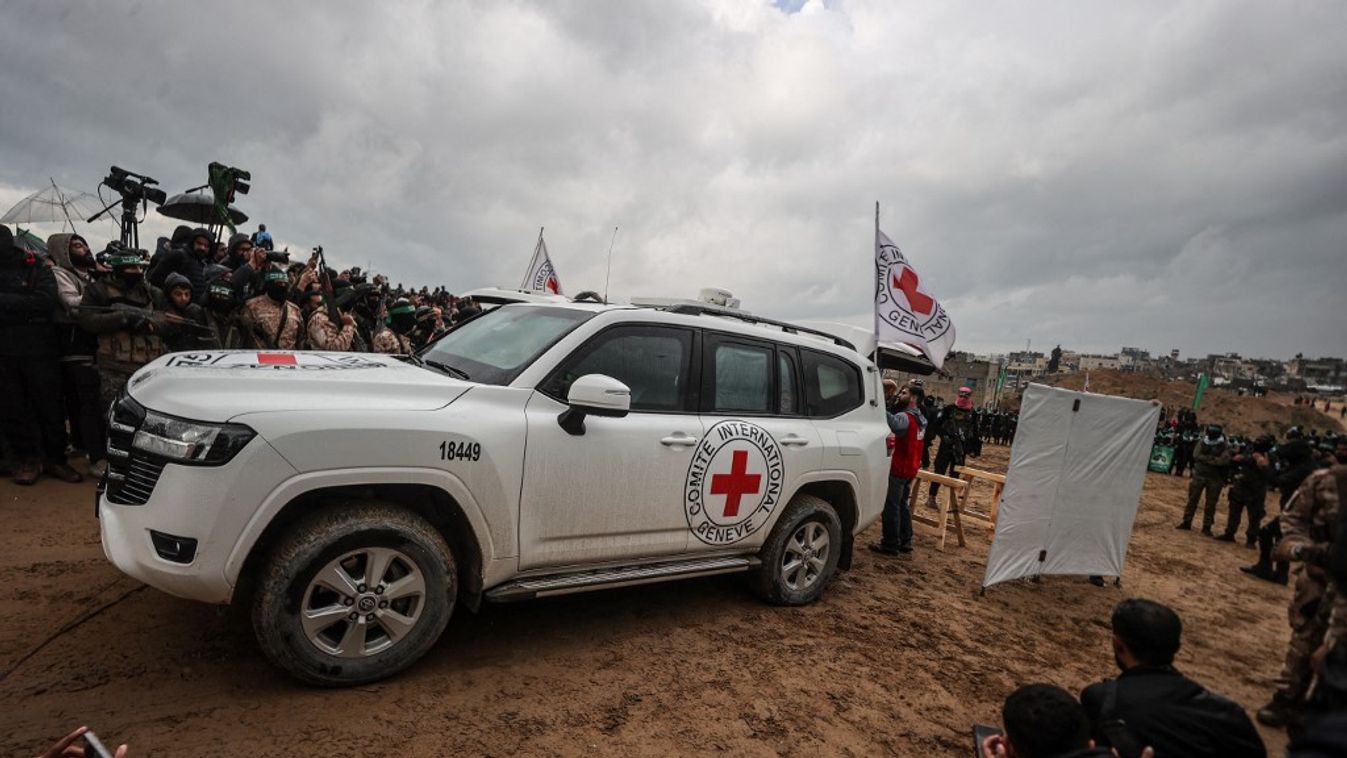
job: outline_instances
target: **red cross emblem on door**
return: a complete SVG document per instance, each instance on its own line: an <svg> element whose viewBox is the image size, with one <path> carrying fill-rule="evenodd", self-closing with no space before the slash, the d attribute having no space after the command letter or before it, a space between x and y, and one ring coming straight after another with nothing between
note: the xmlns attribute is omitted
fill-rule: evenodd
<svg viewBox="0 0 1347 758"><path fill-rule="evenodd" d="M726 495L724 517L729 518L736 517L739 511L742 497L760 492L762 475L758 474L748 474L747 469L748 452L744 450L735 450L732 454L731 472L724 474L716 474L712 476L710 493L714 495Z"/></svg>

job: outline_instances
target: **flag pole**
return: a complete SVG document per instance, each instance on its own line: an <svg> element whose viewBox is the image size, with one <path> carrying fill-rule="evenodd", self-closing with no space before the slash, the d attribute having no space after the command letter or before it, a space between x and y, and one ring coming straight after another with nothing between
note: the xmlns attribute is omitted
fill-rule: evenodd
<svg viewBox="0 0 1347 758"><path fill-rule="evenodd" d="M880 319L878 304L880 282L879 278L880 272L878 256L879 236L880 231L879 226L880 206L879 201L875 201L875 226L874 245L875 251L871 254L875 257L874 263L876 274L876 287L874 295L875 306L874 325L876 344L876 357L878 357L878 343L880 331L879 323Z"/></svg>

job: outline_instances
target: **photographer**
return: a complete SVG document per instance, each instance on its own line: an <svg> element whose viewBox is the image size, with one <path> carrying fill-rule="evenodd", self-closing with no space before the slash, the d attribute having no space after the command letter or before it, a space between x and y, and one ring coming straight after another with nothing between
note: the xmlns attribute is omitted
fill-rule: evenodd
<svg viewBox="0 0 1347 758"><path fill-rule="evenodd" d="M267 250L255 248L246 235L240 233L232 236L230 240L227 266L233 270L231 283L236 301L242 303L260 294L263 287L262 278L270 267L267 258Z"/></svg>

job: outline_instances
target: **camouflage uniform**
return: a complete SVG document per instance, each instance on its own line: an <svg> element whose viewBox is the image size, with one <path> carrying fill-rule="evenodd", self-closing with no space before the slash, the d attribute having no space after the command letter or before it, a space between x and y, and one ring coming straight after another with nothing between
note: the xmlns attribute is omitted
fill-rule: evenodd
<svg viewBox="0 0 1347 758"><path fill-rule="evenodd" d="M142 280L132 287L124 288L110 275L86 287L80 304L91 309L79 312L80 327L98 337L97 361L100 378L100 400L104 409L111 405L136 370L164 354L165 348L161 338L164 324L153 316L154 310L163 308L163 295L159 289ZM104 310L115 305L126 305L144 313L145 321L139 325L130 323L136 315L125 311Z"/></svg>
<svg viewBox="0 0 1347 758"><path fill-rule="evenodd" d="M1292 632L1284 667L1278 679L1278 689L1269 708L1281 707L1293 711L1300 707L1312 681L1311 656L1320 644L1347 640L1347 594L1338 591L1331 585L1325 572L1332 549L1339 499L1334 469L1317 471L1306 478L1287 505L1281 517L1284 536L1277 549L1279 556L1305 562L1297 570L1298 574L1288 616Z"/></svg>
<svg viewBox="0 0 1347 758"><path fill-rule="evenodd" d="M276 349L293 350L302 347L304 337L303 318L298 306L288 301L277 301L264 294L249 299L242 308L239 318L244 345L256 349ZM282 307L287 312L282 326Z"/></svg>
<svg viewBox="0 0 1347 758"><path fill-rule="evenodd" d="M214 333L215 339L221 349L238 349L242 347L242 337L232 314L222 314L212 309L207 309L205 315L205 323Z"/></svg>
<svg viewBox="0 0 1347 758"><path fill-rule="evenodd" d="M409 336L396 334L391 328L384 328L373 337L373 352L388 354L412 354L413 348Z"/></svg>
<svg viewBox="0 0 1347 758"><path fill-rule="evenodd" d="M1214 521L1216 509L1224 485L1231 456L1228 443L1222 438L1219 442L1209 445L1203 439L1198 442L1193 452L1193 472L1189 487L1188 498L1183 517L1183 524L1190 525L1195 515L1199 498L1205 489L1205 503L1202 528L1205 533L1210 533Z"/></svg>
<svg viewBox="0 0 1347 758"><path fill-rule="evenodd" d="M344 325L334 324L328 315L325 308L319 308L310 316L307 328L309 344L312 349L318 350L341 351L350 351L356 336L356 330L354 325Z"/></svg>

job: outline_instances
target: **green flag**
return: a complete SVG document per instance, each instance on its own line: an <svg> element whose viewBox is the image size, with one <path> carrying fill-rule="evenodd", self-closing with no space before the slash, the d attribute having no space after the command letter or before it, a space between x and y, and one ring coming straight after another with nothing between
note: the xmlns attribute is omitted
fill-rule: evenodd
<svg viewBox="0 0 1347 758"><path fill-rule="evenodd" d="M1007 373L1004 365L1000 368L995 391L998 396L1003 390Z"/></svg>
<svg viewBox="0 0 1347 758"><path fill-rule="evenodd" d="M1196 385L1195 393L1192 405L1192 410L1197 411L1204 394L1211 382L1210 377L1205 373L1200 373Z"/></svg>

